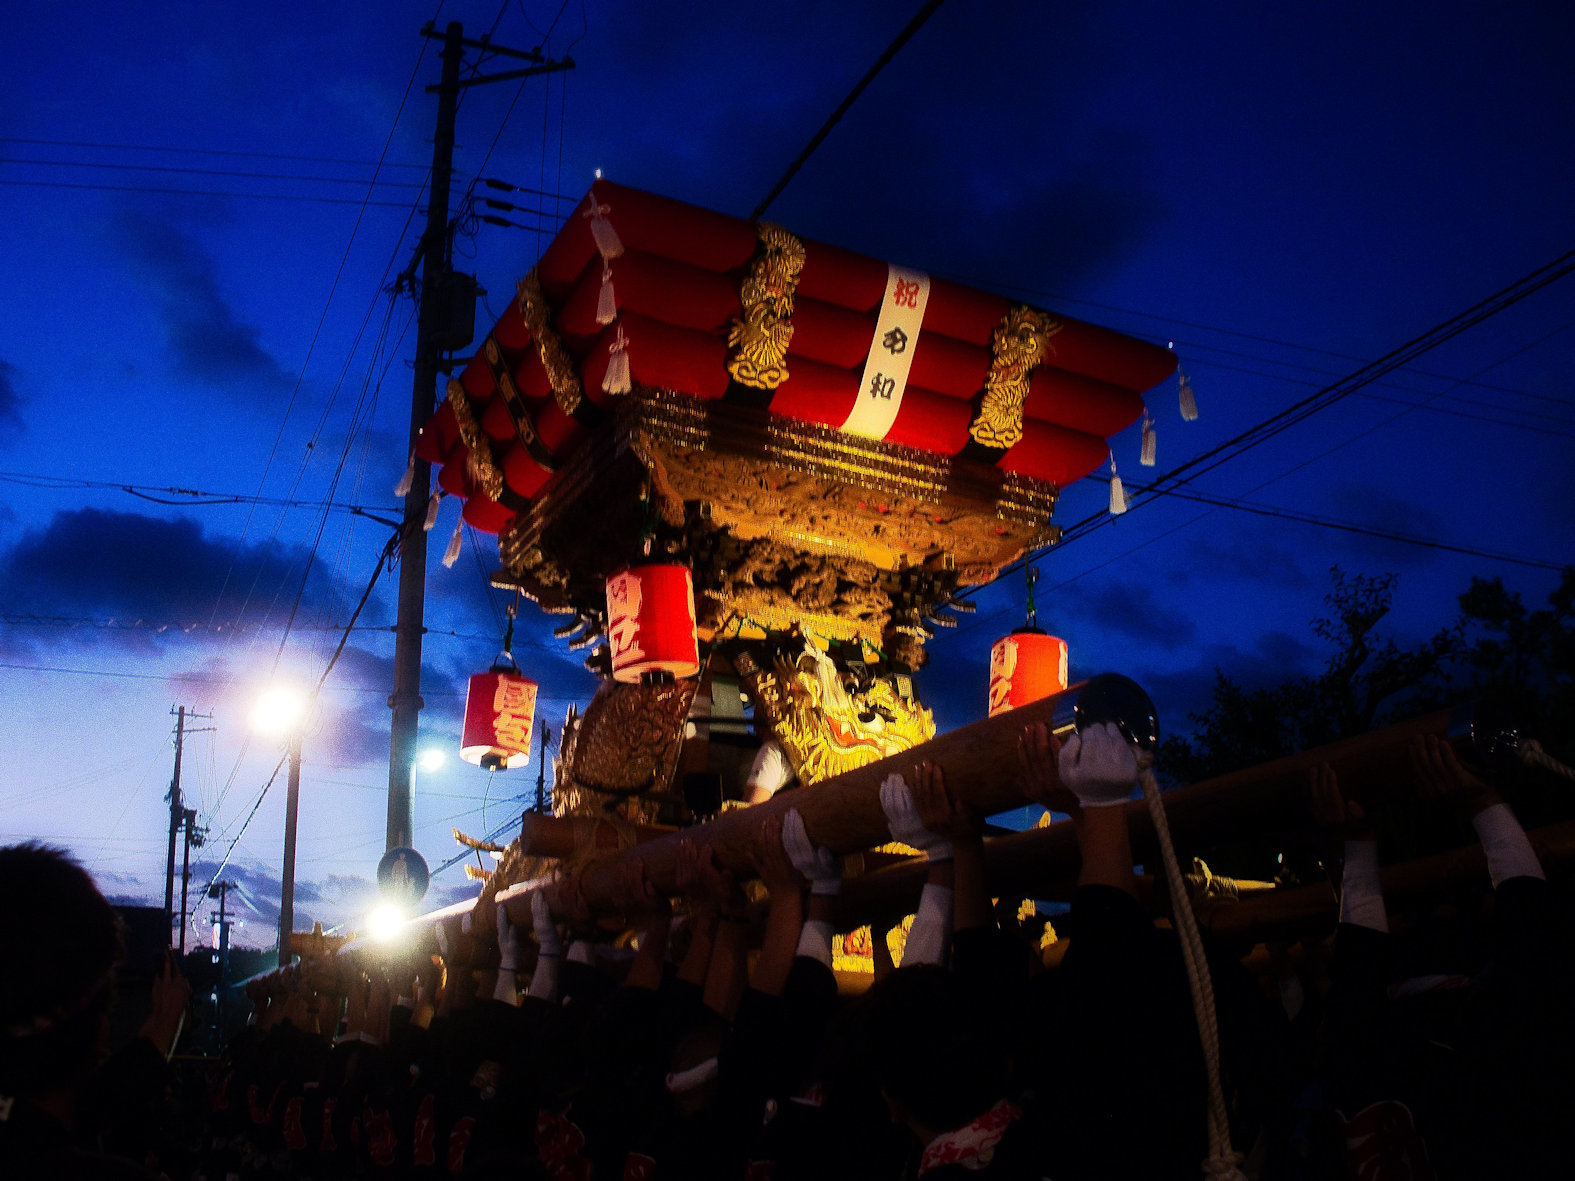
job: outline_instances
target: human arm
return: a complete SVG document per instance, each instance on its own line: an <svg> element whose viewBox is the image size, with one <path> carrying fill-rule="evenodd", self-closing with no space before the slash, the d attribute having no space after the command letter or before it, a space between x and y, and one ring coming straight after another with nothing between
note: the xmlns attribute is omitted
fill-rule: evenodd
<svg viewBox="0 0 1575 1181"><path fill-rule="evenodd" d="M795 868L783 847L782 836L784 820L780 814L766 818L762 826L759 845L752 856L756 871L769 894L769 906L763 943L751 978L751 986L755 991L772 996L781 995L796 955L804 919L803 894L805 879Z"/></svg>
<svg viewBox="0 0 1575 1181"><path fill-rule="evenodd" d="M840 890L842 867L840 858L828 850L812 844L801 814L795 809L791 809L784 815L782 831L783 846L794 868L810 882L810 900L807 919L800 934L797 955L815 959L828 967L832 966L832 941L834 930L831 919L836 897Z"/></svg>

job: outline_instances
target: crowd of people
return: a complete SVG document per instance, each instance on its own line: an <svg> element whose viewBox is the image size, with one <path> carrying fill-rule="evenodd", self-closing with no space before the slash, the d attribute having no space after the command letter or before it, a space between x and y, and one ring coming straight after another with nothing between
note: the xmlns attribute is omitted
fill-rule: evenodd
<svg viewBox="0 0 1575 1181"><path fill-rule="evenodd" d="M1209 1155L1207 1055L1216 1043L1233 1155L1208 1159L1209 1175L1273 1178L1534 1178L1570 1176L1571 1036L1568 918L1525 833L1494 789L1435 738L1413 744L1418 806L1450 807L1476 827L1493 887L1487 904L1439 908L1391 933L1369 818L1326 766L1308 784L1313 818L1341 847L1338 927L1270 950L1268 970L1254 975L1235 954L1209 947L1214 1011L1196 1007L1176 934L1138 884L1125 807L1138 773L1137 752L1113 726L1094 726L1062 743L1034 725L1020 739L1025 791L1073 820L1082 866L1053 967L1039 953L1037 933L992 903L981 821L928 763L886 779L880 794L892 836L927 858L926 878L899 966L886 966L863 995L840 995L831 963L841 860L813 842L797 810L769 810L749 875L730 873L702 842L681 841L676 899L654 891L634 861L619 880L619 912L635 936L611 941L584 912L556 917L536 892L529 930L513 926L506 906L476 907L470 927L413 956L343 957L272 975L251 988L255 1016L205 1074L169 1069L186 992L171 963L157 983L153 1014L131 1046L105 1045L117 941L114 913L85 872L60 851L32 844L0 849L0 1177L228 1178L376 1176L590 1179L725 1178L1198 1178Z"/></svg>

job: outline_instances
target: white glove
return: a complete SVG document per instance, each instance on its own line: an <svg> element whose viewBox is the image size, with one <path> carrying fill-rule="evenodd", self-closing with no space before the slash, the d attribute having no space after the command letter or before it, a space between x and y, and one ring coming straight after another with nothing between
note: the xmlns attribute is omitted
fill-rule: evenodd
<svg viewBox="0 0 1575 1181"><path fill-rule="evenodd" d="M531 904L534 933L540 949L540 956L554 957L562 955L562 942L543 891L537 890L531 894Z"/></svg>
<svg viewBox="0 0 1575 1181"><path fill-rule="evenodd" d="M890 832L893 840L925 852L931 861L945 861L953 858L953 848L951 842L932 833L923 826L914 803L910 786L899 773L886 775L880 786L880 801L887 818Z"/></svg>
<svg viewBox="0 0 1575 1181"><path fill-rule="evenodd" d="M809 839L803 819L797 809L790 809L784 818L782 840L784 849L796 870L810 882L812 895L834 895L840 891L842 872L840 858L828 850L814 845Z"/></svg>
<svg viewBox="0 0 1575 1181"><path fill-rule="evenodd" d="M1124 738L1115 724L1107 722L1087 728L1070 736L1060 750L1057 762L1061 780L1077 797L1084 807L1114 806L1126 802L1137 780L1137 754L1132 745Z"/></svg>
<svg viewBox="0 0 1575 1181"><path fill-rule="evenodd" d="M781 744L773 738L765 742L756 753L746 783L752 794L759 790L767 799L793 780L794 773Z"/></svg>
<svg viewBox="0 0 1575 1181"><path fill-rule="evenodd" d="M505 905L498 903L495 907L497 932L500 955L500 971L514 972L518 970L520 938L517 930L511 922Z"/></svg>

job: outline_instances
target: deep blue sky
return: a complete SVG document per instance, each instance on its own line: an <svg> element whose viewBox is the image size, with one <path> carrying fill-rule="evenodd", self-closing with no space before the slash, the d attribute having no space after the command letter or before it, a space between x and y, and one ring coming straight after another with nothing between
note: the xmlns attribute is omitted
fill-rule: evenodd
<svg viewBox="0 0 1575 1181"><path fill-rule="evenodd" d="M1202 419L1180 423L1173 383L1151 393L1162 472L1384 353L1575 246L1571 8L1552 4L1057 5L950 0L868 91L769 212L795 232L985 286L1160 342L1173 342L1197 388ZM438 61L417 34L437 0L328 5L24 5L7 23L16 52L0 80L0 220L0 469L9 472L392 508L408 410L411 305L379 290L410 255L430 146ZM35 835L72 845L113 893L150 899L160 894L171 704L215 712L218 730L189 744L187 786L222 853L244 822L278 753L243 737L247 701L267 680L314 541L318 551L280 668L314 680L374 563L383 528L348 514L276 507L160 505L109 489L7 483L0 504L0 708L12 745L0 782L0 841ZM459 113L459 193L479 172L577 199L597 166L618 181L746 215L919 2L653 5L572 0L547 44L580 64L570 75L469 91ZM1554 562L1572 558L1575 279L1566 279L1201 481L1206 491ZM1252 682L1315 666L1323 655L1305 625L1319 610L1329 567L1401 574L1392 629L1403 641L1444 624L1471 574L1495 575L1539 601L1555 574L1181 502L1161 502L1042 560L1041 620L1070 640L1074 675L1115 668L1149 685L1170 728L1182 728L1217 666ZM391 637L366 629L334 671L306 757L298 915L337 923L361 910L382 840ZM452 746L464 677L496 652L500 603L484 588L492 542L480 538L451 572L432 562L430 626L428 661L426 732ZM938 640L920 686L945 730L982 714L989 643L1020 617L1020 582L984 592L975 622ZM535 781L535 766L494 782L454 761L418 788L418 843L434 864L449 854L448 826L495 827ZM237 846L232 869L256 898L251 938L269 940L283 813L272 791ZM515 47L538 45L560 7L544 0L449 0L436 15ZM546 237L482 224L459 243L498 311ZM533 614L520 648L554 723L594 686ZM1078 521L1104 504L1105 486L1088 480L1067 490L1057 520ZM1136 427L1114 442L1124 477L1141 482ZM363 621L391 623L392 593L379 590Z"/></svg>

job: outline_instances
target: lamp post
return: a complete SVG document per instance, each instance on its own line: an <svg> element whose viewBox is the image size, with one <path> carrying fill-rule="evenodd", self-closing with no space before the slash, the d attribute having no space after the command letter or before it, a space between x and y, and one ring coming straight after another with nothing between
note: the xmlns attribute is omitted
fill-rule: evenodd
<svg viewBox="0 0 1575 1181"><path fill-rule="evenodd" d="M298 813L302 752L302 728L307 710L307 698L297 691L276 686L264 693L255 706L250 720L253 729L262 733L285 737L287 741L288 775L279 925L278 965L284 967L291 961L290 937L293 927L293 905Z"/></svg>

